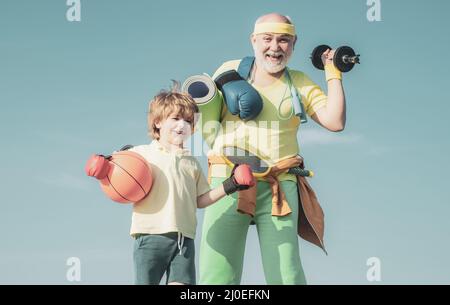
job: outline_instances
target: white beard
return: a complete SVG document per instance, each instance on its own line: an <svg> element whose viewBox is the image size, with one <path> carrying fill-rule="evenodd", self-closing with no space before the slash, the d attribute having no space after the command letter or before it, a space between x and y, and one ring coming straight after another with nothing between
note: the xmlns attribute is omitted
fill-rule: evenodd
<svg viewBox="0 0 450 305"><path fill-rule="evenodd" d="M267 60L266 59L265 54L260 54L262 53L258 50L257 46L254 46L255 57L257 64L261 67L267 72L271 74L274 74L284 70L287 65L289 58L287 58L285 54L283 54L283 58L281 62L279 63L274 63Z"/></svg>

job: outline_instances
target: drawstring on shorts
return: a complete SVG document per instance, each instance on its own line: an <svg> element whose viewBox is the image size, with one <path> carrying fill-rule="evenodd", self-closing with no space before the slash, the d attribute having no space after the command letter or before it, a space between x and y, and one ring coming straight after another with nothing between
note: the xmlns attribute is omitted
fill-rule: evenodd
<svg viewBox="0 0 450 305"><path fill-rule="evenodd" d="M178 241L177 241L179 252L180 250L179 255L182 255L182 249L184 242L184 235L183 237L182 233L178 232Z"/></svg>

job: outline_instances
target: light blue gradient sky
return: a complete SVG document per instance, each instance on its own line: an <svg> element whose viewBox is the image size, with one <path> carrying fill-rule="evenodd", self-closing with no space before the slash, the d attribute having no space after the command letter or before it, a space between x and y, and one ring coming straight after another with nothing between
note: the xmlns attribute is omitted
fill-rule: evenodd
<svg viewBox="0 0 450 305"><path fill-rule="evenodd" d="M348 107L346 131L335 135L320 129L312 120L302 128L299 138L307 165L318 174L311 182L318 195L326 215L326 241L329 257L305 241L300 242L303 265L310 284L370 284L366 279L367 259L374 256L381 259L382 284L450 283L450 246L448 240L450 233L449 124L450 102L448 86L449 20L450 2L442 0L382 1L382 22L369 23L366 18L366 0L318 1L128 1L82 0L82 22L69 23L65 18L67 7L64 1L3 0L0 4L0 131L2 143L0 234L0 283L66 283L66 259L73 256L81 258L82 284L109 283L132 283L132 240L128 235L131 218L131 207L113 203L104 196L96 182L84 175L83 167L91 153L108 153L127 143L147 143L146 120L147 101L161 88L168 88L171 79L183 80L192 74L211 73L225 60L240 58L253 52L247 38L258 15L274 11L292 16L300 37L289 67L304 71L321 86L325 85L323 72L314 69L307 57L315 45L325 43L335 46L350 44L361 54L362 64L344 77ZM264 284L264 280L255 228L250 227L242 284ZM199 229L202 222L203 211L199 211Z"/></svg>

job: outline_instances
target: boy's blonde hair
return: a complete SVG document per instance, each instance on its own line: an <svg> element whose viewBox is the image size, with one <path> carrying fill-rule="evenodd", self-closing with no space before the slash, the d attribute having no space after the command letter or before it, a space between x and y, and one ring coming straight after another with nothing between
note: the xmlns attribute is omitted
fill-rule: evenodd
<svg viewBox="0 0 450 305"><path fill-rule="evenodd" d="M148 134L154 139L159 140L160 136L159 128L156 127L156 123L160 123L166 119L172 114L180 115L184 120L190 121L193 130L195 123L195 113L199 113L199 109L192 97L188 94L179 92L178 88L180 87L179 83L174 81L172 89L168 91L163 90L150 101L147 119L148 123Z"/></svg>

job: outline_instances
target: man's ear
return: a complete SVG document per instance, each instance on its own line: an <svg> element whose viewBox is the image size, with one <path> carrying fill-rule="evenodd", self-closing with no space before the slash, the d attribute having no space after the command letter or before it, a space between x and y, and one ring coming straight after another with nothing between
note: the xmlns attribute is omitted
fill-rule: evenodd
<svg viewBox="0 0 450 305"><path fill-rule="evenodd" d="M256 41L256 35L253 34L253 32L250 36L250 41L252 45L253 46Z"/></svg>
<svg viewBox="0 0 450 305"><path fill-rule="evenodd" d="M161 128L161 124L159 121L154 123L156 128L160 129Z"/></svg>
<svg viewBox="0 0 450 305"><path fill-rule="evenodd" d="M296 34L294 40L293 45L293 49L294 51L295 47L297 41L297 37L298 38Z"/></svg>

